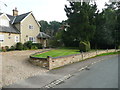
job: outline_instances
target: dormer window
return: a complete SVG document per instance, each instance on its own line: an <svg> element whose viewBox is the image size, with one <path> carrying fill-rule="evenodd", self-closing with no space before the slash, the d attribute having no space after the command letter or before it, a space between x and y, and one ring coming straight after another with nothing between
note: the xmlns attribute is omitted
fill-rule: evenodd
<svg viewBox="0 0 120 90"><path fill-rule="evenodd" d="M34 29L33 25L29 25L29 29L32 29L30 30Z"/></svg>
<svg viewBox="0 0 120 90"><path fill-rule="evenodd" d="M0 21L0 25L3 26L9 27L9 21L5 19L1 19Z"/></svg>

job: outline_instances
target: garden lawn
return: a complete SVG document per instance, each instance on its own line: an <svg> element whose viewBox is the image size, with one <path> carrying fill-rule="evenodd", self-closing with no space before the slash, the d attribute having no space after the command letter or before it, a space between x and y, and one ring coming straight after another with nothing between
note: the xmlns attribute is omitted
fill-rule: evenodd
<svg viewBox="0 0 120 90"><path fill-rule="evenodd" d="M33 57L37 57L46 58L48 56L54 57L63 56L75 54L79 54L80 53L78 49L55 49L57 50L52 50L47 52L35 55L33 55Z"/></svg>

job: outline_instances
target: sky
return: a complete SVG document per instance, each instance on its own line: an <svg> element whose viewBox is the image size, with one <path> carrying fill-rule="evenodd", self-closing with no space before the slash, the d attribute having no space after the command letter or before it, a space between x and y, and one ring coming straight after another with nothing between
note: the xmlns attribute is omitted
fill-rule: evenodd
<svg viewBox="0 0 120 90"><path fill-rule="evenodd" d="M19 12L19 14L27 13L28 12L32 11L34 16L36 17L36 20L41 21L39 20L44 20L49 22L50 21L55 21L53 20L61 22L62 20L66 20L67 19L66 14L64 10L64 6L67 5L69 5L69 2L66 0L0 0L0 12L2 12L12 15L12 11L16 6ZM98 9L100 9L100 10L104 7L104 3L110 1L108 0L96 0L97 6L98 4ZM4 5L5 3L7 6L7 7Z"/></svg>

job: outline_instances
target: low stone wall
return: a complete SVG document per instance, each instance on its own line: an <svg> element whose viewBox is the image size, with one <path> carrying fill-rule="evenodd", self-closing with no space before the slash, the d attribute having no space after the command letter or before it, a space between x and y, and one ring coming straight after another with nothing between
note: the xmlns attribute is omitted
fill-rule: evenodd
<svg viewBox="0 0 120 90"><path fill-rule="evenodd" d="M43 67L47 69L50 69L48 68L49 66L49 60L48 62L47 58L34 58L32 57L29 61L34 65Z"/></svg>
<svg viewBox="0 0 120 90"><path fill-rule="evenodd" d="M31 55L29 61L31 63L34 65L43 67L44 68L49 69L49 62L47 58L45 58L33 57L33 55L44 53L50 50L46 50L44 51L38 52L34 54Z"/></svg>
<svg viewBox="0 0 120 90"><path fill-rule="evenodd" d="M100 50L89 52L82 53L78 54L71 55L59 57L52 57L48 56L47 58L43 58L29 57L32 59L28 60L35 65L39 66L44 67L50 70L55 68L63 66L69 64L76 62L78 62L85 59L90 58L103 53L114 52L119 50L112 49L110 50Z"/></svg>

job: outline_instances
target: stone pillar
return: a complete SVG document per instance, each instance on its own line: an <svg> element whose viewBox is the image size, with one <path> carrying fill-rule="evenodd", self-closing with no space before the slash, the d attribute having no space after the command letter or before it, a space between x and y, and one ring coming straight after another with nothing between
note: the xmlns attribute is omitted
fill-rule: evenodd
<svg viewBox="0 0 120 90"><path fill-rule="evenodd" d="M108 54L108 50L107 48L107 52Z"/></svg>
<svg viewBox="0 0 120 90"><path fill-rule="evenodd" d="M48 69L51 70L52 68L52 64L51 66L52 62L52 57L48 56L47 55L47 59L49 66L48 64Z"/></svg>
<svg viewBox="0 0 120 90"><path fill-rule="evenodd" d="M98 55L98 50L96 50L96 55Z"/></svg>
<svg viewBox="0 0 120 90"><path fill-rule="evenodd" d="M81 52L82 57L82 61L84 59L83 52Z"/></svg>

